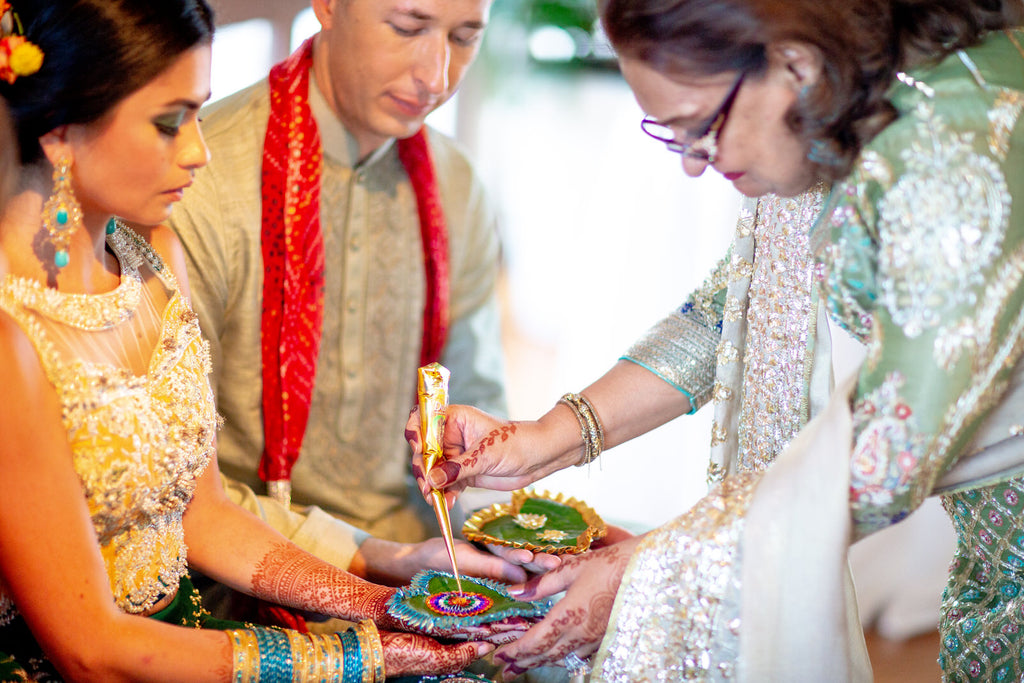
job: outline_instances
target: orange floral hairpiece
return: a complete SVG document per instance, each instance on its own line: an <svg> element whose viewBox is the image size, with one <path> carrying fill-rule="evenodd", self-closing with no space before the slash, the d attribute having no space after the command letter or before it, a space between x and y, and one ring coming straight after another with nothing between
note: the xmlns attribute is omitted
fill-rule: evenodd
<svg viewBox="0 0 1024 683"><path fill-rule="evenodd" d="M9 84L13 84L18 77L32 75L40 69L43 61L44 54L39 47L24 37L24 32L20 22L10 3L6 0L0 0L0 79L4 80Z"/></svg>

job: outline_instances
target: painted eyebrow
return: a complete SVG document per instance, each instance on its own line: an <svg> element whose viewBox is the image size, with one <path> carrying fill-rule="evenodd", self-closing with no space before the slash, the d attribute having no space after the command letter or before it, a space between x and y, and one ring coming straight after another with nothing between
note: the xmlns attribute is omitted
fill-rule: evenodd
<svg viewBox="0 0 1024 683"><path fill-rule="evenodd" d="M163 105L168 108L179 106L194 110L200 109L204 103L208 101L212 95L212 93L207 93L205 97L198 101L186 98L179 98L168 102Z"/></svg>
<svg viewBox="0 0 1024 683"><path fill-rule="evenodd" d="M687 115L676 116L664 121L658 119L657 123L667 127L671 127L678 126L685 129L689 132L689 128L698 127L708 122L711 115L703 118Z"/></svg>

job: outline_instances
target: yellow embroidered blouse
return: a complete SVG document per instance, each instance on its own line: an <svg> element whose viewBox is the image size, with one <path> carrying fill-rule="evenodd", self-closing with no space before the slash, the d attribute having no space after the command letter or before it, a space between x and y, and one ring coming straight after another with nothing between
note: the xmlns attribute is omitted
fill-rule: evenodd
<svg viewBox="0 0 1024 683"><path fill-rule="evenodd" d="M217 418L209 381L209 352L187 300L180 295L174 277L141 237L121 225L107 240L121 267L121 282L113 291L98 295L66 294L31 280L8 276L0 286L0 307L15 319L34 344L48 378L58 392L74 466L80 478L116 602L125 612L142 613L154 605L163 595L174 592L187 568L182 515L212 454ZM0 585L0 625L14 617L15 607Z"/></svg>

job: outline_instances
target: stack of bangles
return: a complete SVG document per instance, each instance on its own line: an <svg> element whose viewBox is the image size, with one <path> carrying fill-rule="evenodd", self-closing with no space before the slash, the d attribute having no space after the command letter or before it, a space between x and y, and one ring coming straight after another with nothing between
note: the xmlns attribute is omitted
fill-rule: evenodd
<svg viewBox="0 0 1024 683"><path fill-rule="evenodd" d="M559 399L558 403L564 403L573 411L580 425L583 444L583 454L576 466L582 466L592 462L602 453L604 446L604 435L603 428L597 413L590 401L583 394L566 393Z"/></svg>
<svg viewBox="0 0 1024 683"><path fill-rule="evenodd" d="M368 619L343 632L323 635L260 627L225 631L231 640L233 651L233 666L232 683L287 683L313 681L322 681L336 683L385 683L383 646L374 621Z"/></svg>

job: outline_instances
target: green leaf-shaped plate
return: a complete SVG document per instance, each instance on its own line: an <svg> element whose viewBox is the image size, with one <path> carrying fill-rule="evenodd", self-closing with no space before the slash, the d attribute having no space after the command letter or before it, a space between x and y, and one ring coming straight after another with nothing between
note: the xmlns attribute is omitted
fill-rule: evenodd
<svg viewBox="0 0 1024 683"><path fill-rule="evenodd" d="M560 494L541 493L519 490L514 492L510 504L497 504L474 513L464 524L463 535L469 540L495 545L503 545L552 554L574 554L586 551L593 541L604 536L608 532L605 523L590 507L574 498L567 498Z"/></svg>
<svg viewBox="0 0 1024 683"><path fill-rule="evenodd" d="M459 592L454 574L426 569L416 574L409 585L399 589L387 602L388 613L415 629L428 633L443 634L460 628L484 624L516 616L531 618L544 616L550 608L551 602L546 600L529 602L517 600L510 595L504 585L492 580L466 576L460 576L463 592Z"/></svg>

